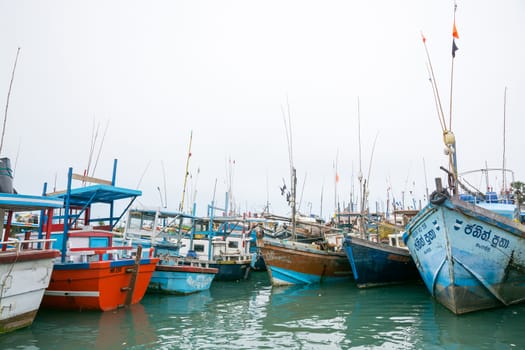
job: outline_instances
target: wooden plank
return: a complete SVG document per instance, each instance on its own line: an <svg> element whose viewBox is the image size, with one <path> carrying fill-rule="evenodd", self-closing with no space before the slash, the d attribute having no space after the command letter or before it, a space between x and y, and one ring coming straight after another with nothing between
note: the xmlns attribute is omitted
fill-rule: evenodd
<svg viewBox="0 0 525 350"><path fill-rule="evenodd" d="M110 181L97 178L73 173L72 175L72 179L77 180L79 180L85 182L95 183L108 185L112 186L112 182Z"/></svg>

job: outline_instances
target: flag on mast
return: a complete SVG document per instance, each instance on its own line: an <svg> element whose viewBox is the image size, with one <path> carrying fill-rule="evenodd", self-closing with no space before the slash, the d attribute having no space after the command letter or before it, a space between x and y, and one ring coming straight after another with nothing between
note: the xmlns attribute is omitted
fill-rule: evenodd
<svg viewBox="0 0 525 350"><path fill-rule="evenodd" d="M455 42L455 39L459 39L459 35L456 27L455 18L454 18L452 34L453 38L452 49L452 57L455 58L455 53L458 49L458 48Z"/></svg>

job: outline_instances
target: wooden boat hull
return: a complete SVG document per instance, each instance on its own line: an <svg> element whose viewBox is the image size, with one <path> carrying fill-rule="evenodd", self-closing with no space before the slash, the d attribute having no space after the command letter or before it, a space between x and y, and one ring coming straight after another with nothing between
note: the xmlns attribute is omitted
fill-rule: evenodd
<svg viewBox="0 0 525 350"><path fill-rule="evenodd" d="M410 251L427 289L435 299L455 314L462 314L474 311L515 304L525 300L525 226L480 207L454 198L448 198L438 203L429 203L409 224L403 238Z"/></svg>
<svg viewBox="0 0 525 350"><path fill-rule="evenodd" d="M109 311L123 306L137 303L141 300L145 293L156 265L160 259L156 258L146 259L142 258L138 266L138 272L133 280L133 270L135 266L135 260L129 259L110 261L110 260L85 263L59 263L55 264L53 272L49 286L45 293L42 303L42 307L77 310L90 310ZM135 279L135 285L131 284ZM132 293L130 297L127 293Z"/></svg>
<svg viewBox="0 0 525 350"><path fill-rule="evenodd" d="M347 236L344 245L344 249L351 265L354 278L359 288L364 288L403 283L420 279L419 272L408 250L382 243L374 242L355 237Z"/></svg>
<svg viewBox="0 0 525 350"><path fill-rule="evenodd" d="M272 285L278 286L283 285L310 284L317 283L349 281L352 277L351 267L344 251L328 251L317 249L308 244L282 240L263 238L258 241L258 245L261 250Z"/></svg>
<svg viewBox="0 0 525 350"><path fill-rule="evenodd" d="M31 325L36 315L41 303L45 290L48 286L53 268L53 260L59 255L59 251L55 250L22 250L17 252L5 251L0 252L0 276L2 285L0 287L0 333L4 333L8 332Z"/></svg>
<svg viewBox="0 0 525 350"><path fill-rule="evenodd" d="M219 270L215 268L211 268L195 266L167 265L157 265L148 287L148 290L168 293L185 294L193 293L209 289L214 278Z"/></svg>

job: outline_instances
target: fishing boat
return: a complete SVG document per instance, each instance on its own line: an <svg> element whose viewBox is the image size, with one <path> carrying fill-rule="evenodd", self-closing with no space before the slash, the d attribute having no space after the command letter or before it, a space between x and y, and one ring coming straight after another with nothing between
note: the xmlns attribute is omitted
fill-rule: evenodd
<svg viewBox="0 0 525 350"><path fill-rule="evenodd" d="M292 210L292 216L282 230L271 234L260 232L257 241L257 245L260 250L264 260L271 283L275 286L303 284L323 283L347 281L353 277L350 265L342 246L344 235L339 231L334 231L332 227L320 225L314 222L301 222L296 214L295 201L295 186L296 182L295 169L292 169L292 186L290 195ZM312 230L304 230L310 234L299 236L298 231L298 226L314 226L319 231L318 235L311 236Z"/></svg>
<svg viewBox="0 0 525 350"><path fill-rule="evenodd" d="M118 246L113 243L113 229L136 198L141 195L140 191L115 186L117 160L114 160L112 181L75 174L69 168L67 190L47 194L48 198L64 201L64 207L60 216L55 216L56 221L52 225L54 244L61 252L61 260L55 263L49 286L44 295L42 306L49 308L106 311L138 303L143 297L159 259L152 257L151 249L146 257L142 256L142 247ZM121 200L129 202L120 215L115 215L115 203ZM91 217L96 212L101 212L109 207L109 215L102 217ZM76 188L72 188L72 180L80 181L85 185Z"/></svg>
<svg viewBox="0 0 525 350"><path fill-rule="evenodd" d="M430 201L409 223L403 238L410 251L427 289L436 300L455 314L463 314L479 310L511 305L525 301L525 227L517 198L506 198L500 202L496 196L484 196L480 198L474 194L469 200L459 192L468 188L458 175L456 139L439 108L438 112L443 130L443 137L450 169L442 168L447 174L447 188L443 187L441 178L436 178L436 189L430 196ZM432 80L435 98L437 90L434 78ZM455 45L453 41L453 58Z"/></svg>
<svg viewBox="0 0 525 350"><path fill-rule="evenodd" d="M261 235L257 242L265 262L271 283L275 286L303 284L326 283L334 282L349 281L352 277L352 271L348 260L342 247L343 235L339 234L329 235L328 233L324 238L320 239L315 242L308 241L302 242L296 239L289 239L271 238L265 235Z"/></svg>
<svg viewBox="0 0 525 350"><path fill-rule="evenodd" d="M180 245L183 244L181 239L185 232L191 225L192 217L178 212L172 212L158 208L135 208L129 209L123 239L126 245L140 245L153 247L154 255L160 259L149 283L148 290L168 293L187 294L208 290L214 278L218 272L218 268L210 267L209 261L203 261L191 256L180 255ZM190 226L184 227L184 223Z"/></svg>
<svg viewBox="0 0 525 350"><path fill-rule="evenodd" d="M6 175L0 175L1 179L0 192L0 232L3 232L0 244L0 333L7 333L31 325L39 309L45 290L49 285L54 259L60 255L59 251L51 248L50 229L48 222L52 221L53 210L63 206L63 201L39 196L25 195L12 193L11 185L6 194ZM21 227L26 231L17 237L14 233L14 216L18 213L28 213L40 210L38 226L25 224ZM8 172L10 178L11 172L7 158L0 159L2 173Z"/></svg>
<svg viewBox="0 0 525 350"><path fill-rule="evenodd" d="M385 220L373 224L374 230L365 230L361 233L353 231L347 234L344 241L344 249L351 265L354 278L359 288L365 288L396 284L419 280L420 278L418 271L408 249L403 242L401 238L404 227L398 226L394 223L390 223Z"/></svg>
<svg viewBox="0 0 525 350"><path fill-rule="evenodd" d="M192 228L188 235L181 238L181 255L186 256L194 257L202 261L208 262L210 267L218 268L218 272L215 277L215 281L236 281L248 279L251 271L252 254L250 251L250 245L251 237L245 232L239 232L232 229L236 226L230 224L234 218L228 217L221 217L217 218L212 215L204 218L194 217Z"/></svg>
<svg viewBox="0 0 525 350"><path fill-rule="evenodd" d="M524 214L520 212L520 218L516 220L512 219L516 209L515 204L483 200L470 202L464 200L451 189L441 188L441 179L437 179L437 189L431 196L431 201L409 224L403 238L410 250L425 284L436 300L456 314L462 314L474 311L514 304L525 301L525 227L522 223Z"/></svg>
<svg viewBox="0 0 525 350"><path fill-rule="evenodd" d="M353 275L357 285L360 288L364 288L403 283L420 279L418 270L407 248L393 245L389 243L367 239L363 239L356 236L347 235L344 242L344 248L352 268ZM398 243L400 239L396 239L395 234L391 234L391 240Z"/></svg>

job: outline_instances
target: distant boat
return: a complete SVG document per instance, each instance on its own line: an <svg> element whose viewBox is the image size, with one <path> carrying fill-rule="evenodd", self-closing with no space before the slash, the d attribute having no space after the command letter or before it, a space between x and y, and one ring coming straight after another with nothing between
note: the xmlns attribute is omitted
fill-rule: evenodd
<svg viewBox="0 0 525 350"><path fill-rule="evenodd" d="M186 256L194 257L202 261L208 262L210 267L217 268L218 272L215 277L215 281L237 281L249 278L251 270L252 253L250 251L250 244L251 238L247 232L241 232L233 230L234 226L230 223L236 218L226 217L216 217L212 216L203 218L195 217L193 221L193 225L190 232L181 238L181 255Z"/></svg>
<svg viewBox="0 0 525 350"><path fill-rule="evenodd" d="M54 259L60 255L59 251L51 248L50 227L47 223L52 219L54 209L63 207L63 201L39 196L34 196L1 192L0 197L0 232L3 232L0 245L0 333L7 333L31 325L39 309L45 290L49 285ZM33 233L33 225L21 226L28 230L17 239L12 232L14 213L21 212L28 213L36 210L41 211L39 225ZM2 182L9 181L4 175L0 175ZM11 168L1 168L4 173ZM1 164L6 164L4 158Z"/></svg>
<svg viewBox="0 0 525 350"><path fill-rule="evenodd" d="M141 195L140 191L115 186L116 159L115 159L112 182L74 174L70 168L68 174L68 185L65 191L48 194L49 198L63 200L65 204L62 214L52 226L53 232L52 237L57 239L54 246L61 250L61 260L55 263L49 286L45 293L42 305L49 308L108 311L120 307L138 303L143 297L159 259L150 256L142 258L142 246L135 250L129 246L119 246L114 244L112 230L136 197ZM93 218L95 204L109 206L109 215L101 218ZM129 204L119 216L114 214L115 201L129 199ZM97 184L74 188L70 188L73 179ZM100 209L96 206L98 214Z"/></svg>
<svg viewBox="0 0 525 350"><path fill-rule="evenodd" d="M181 213L151 208L135 208L128 211L127 220L123 238L126 244L149 246L154 249L154 256L160 259L155 269L148 287L148 291L156 291L168 293L186 294L198 292L209 289L219 269L210 266L209 262L186 256L180 254L180 248L184 222L191 227L192 217Z"/></svg>
<svg viewBox="0 0 525 350"><path fill-rule="evenodd" d="M344 248L352 268L353 275L357 285L360 288L365 288L404 283L412 281L420 280L419 273L411 256L407 248L404 244L401 238L404 227L395 224L401 216L406 216L408 212L412 217L418 211L402 211L400 216L398 212L394 214L394 223L390 223L385 220L378 222L374 222L373 229L364 230L362 235L354 231L346 234L344 244ZM404 218L402 222L407 221Z"/></svg>
<svg viewBox="0 0 525 350"><path fill-rule="evenodd" d="M397 246L387 243L359 238L351 235L347 235L344 244L344 248L352 268L353 275L357 285L360 288L364 288L403 283L420 279L419 273L413 260L407 248ZM396 234L391 234L389 238L396 241Z"/></svg>

